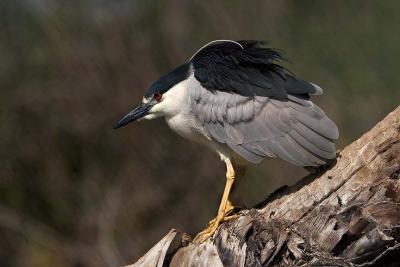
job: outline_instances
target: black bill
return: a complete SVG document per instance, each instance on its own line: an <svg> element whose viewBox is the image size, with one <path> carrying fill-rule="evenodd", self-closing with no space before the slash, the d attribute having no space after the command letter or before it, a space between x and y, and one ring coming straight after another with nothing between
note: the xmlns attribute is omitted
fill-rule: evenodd
<svg viewBox="0 0 400 267"><path fill-rule="evenodd" d="M137 120L143 117L148 114L149 110L151 109L151 105L147 103L143 103L137 107L124 116L114 127L114 129L120 128L121 127L129 123Z"/></svg>

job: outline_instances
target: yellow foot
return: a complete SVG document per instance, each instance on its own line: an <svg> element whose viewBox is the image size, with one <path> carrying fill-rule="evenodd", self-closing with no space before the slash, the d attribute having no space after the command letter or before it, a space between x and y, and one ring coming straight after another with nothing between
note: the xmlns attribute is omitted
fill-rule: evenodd
<svg viewBox="0 0 400 267"><path fill-rule="evenodd" d="M236 214L228 216L227 216L223 218L222 222L225 222L230 221L236 219L240 217L240 215Z"/></svg>
<svg viewBox="0 0 400 267"><path fill-rule="evenodd" d="M221 222L220 223L229 221L235 219L239 217L239 215L232 215L228 216L235 208L229 200L228 201L226 204L226 208L223 211L224 216L223 217ZM217 220L218 216L216 217L210 221L209 221L207 225L209 226L211 225Z"/></svg>
<svg viewBox="0 0 400 267"><path fill-rule="evenodd" d="M214 234L219 225L222 221L223 218L216 217L213 221L211 221L206 229L197 234L193 241L193 243L199 244L203 242Z"/></svg>
<svg viewBox="0 0 400 267"><path fill-rule="evenodd" d="M208 223L208 227L204 230L197 234L193 241L193 243L199 244L203 242L207 239L213 236L213 235L220 224L227 221L233 220L239 217L239 215L234 214L236 215L225 216L225 214L222 214L222 216L218 216L214 219L212 220Z"/></svg>

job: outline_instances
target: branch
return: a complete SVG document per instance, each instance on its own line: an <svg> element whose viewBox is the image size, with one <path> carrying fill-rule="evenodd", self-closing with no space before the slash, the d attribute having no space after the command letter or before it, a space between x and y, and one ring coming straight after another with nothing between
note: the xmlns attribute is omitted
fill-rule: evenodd
<svg viewBox="0 0 400 267"><path fill-rule="evenodd" d="M370 266L378 264L394 263L400 252L400 106L372 129L340 152L335 166L321 174L308 175L295 185L278 190L253 209L241 211L238 219L222 224L212 238L201 244L190 244L186 235L173 230L136 263L130 266L279 266Z"/></svg>

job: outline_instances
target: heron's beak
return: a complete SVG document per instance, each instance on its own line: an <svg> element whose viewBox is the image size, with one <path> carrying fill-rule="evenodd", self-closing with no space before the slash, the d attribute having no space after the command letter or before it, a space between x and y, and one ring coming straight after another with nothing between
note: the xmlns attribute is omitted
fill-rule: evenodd
<svg viewBox="0 0 400 267"><path fill-rule="evenodd" d="M124 116L122 118L114 127L114 129L120 128L121 127L129 123L137 120L147 115L152 106L148 103L143 103L140 105L132 110Z"/></svg>

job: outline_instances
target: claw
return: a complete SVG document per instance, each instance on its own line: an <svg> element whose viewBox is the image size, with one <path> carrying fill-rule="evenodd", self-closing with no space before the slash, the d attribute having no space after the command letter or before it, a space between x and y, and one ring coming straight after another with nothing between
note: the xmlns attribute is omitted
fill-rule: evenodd
<svg viewBox="0 0 400 267"><path fill-rule="evenodd" d="M194 238L193 243L198 244L202 243L213 235L221 222L222 221L217 219L219 218L217 218L212 221L212 222L206 229L197 234L198 235Z"/></svg>
<svg viewBox="0 0 400 267"><path fill-rule="evenodd" d="M225 213L221 215L223 216L218 216L212 220L208 223L208 227L204 230L197 234L192 243L199 244L203 242L212 236L215 232L220 224L224 222L236 219L240 216L236 214L228 216L225 215L228 213ZM231 209L228 212L229 212L233 209Z"/></svg>

